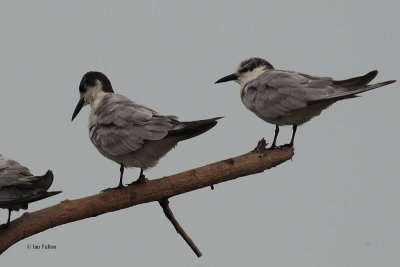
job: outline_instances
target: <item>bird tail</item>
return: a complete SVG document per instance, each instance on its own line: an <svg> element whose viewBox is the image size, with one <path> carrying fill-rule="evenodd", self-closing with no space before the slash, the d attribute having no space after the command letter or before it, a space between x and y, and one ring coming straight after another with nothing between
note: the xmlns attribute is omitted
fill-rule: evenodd
<svg viewBox="0 0 400 267"><path fill-rule="evenodd" d="M174 129L169 131L167 137L174 137L179 139L180 140L185 140L191 138L192 138L205 132L209 130L214 127L217 123L217 119L218 120L224 117L216 117L210 119L193 121L185 122L180 122L180 124Z"/></svg>
<svg viewBox="0 0 400 267"><path fill-rule="evenodd" d="M383 82L375 84L369 85L364 86L364 87L353 90L346 91L337 93L332 95L325 98L323 99L326 100L338 100L348 98L356 97L358 95L357 94L361 93L378 88L392 83L396 82L396 80L391 80L389 81Z"/></svg>
<svg viewBox="0 0 400 267"><path fill-rule="evenodd" d="M345 80L337 81L333 81L332 86L337 88L338 91L335 93L318 100L309 102L309 104L316 104L322 102L334 102L338 100L349 98L357 97L357 94L361 93L381 87L393 83L397 80L391 80L379 83L373 84L368 85L368 83L374 79L379 71L374 70L370 72L363 76L356 77Z"/></svg>

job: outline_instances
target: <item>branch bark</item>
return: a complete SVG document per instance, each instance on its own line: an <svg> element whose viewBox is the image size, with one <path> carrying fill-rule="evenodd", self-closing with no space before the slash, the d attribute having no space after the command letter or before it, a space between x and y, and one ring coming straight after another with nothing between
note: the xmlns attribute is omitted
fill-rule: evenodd
<svg viewBox="0 0 400 267"><path fill-rule="evenodd" d="M118 190L108 190L95 195L74 200L65 200L56 205L36 211L31 213L27 212L17 219L12 221L7 229L0 229L0 254L17 242L35 234L60 225L100 215L106 213L153 201L161 201L177 195L213 185L240 177L262 172L286 161L292 158L294 154L293 148L283 148L272 150L266 150L264 145L260 145L261 140L255 150L240 156L217 162L170 176L148 181L146 183L128 187Z"/></svg>

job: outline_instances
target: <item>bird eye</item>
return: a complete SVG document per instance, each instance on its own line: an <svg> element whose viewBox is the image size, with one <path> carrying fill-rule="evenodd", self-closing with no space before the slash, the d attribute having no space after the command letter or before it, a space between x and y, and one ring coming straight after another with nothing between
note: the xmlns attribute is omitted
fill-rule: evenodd
<svg viewBox="0 0 400 267"><path fill-rule="evenodd" d="M242 73L247 72L249 69L248 68L244 68L239 72Z"/></svg>
<svg viewBox="0 0 400 267"><path fill-rule="evenodd" d="M85 93L86 92L86 88L84 84L82 82L79 87L79 91L82 93Z"/></svg>

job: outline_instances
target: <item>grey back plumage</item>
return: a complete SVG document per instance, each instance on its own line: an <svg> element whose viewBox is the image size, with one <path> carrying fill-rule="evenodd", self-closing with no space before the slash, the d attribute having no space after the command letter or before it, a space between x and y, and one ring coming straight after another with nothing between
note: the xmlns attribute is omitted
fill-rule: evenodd
<svg viewBox="0 0 400 267"><path fill-rule="evenodd" d="M174 116L165 116L159 115L156 111L141 105L135 103L129 99L121 95L115 94L107 94L101 99L97 109L91 114L91 118L89 124L89 135L91 140L95 146L112 155L124 155L139 150L146 141L151 141L159 140L167 136L168 132L174 128L179 127L179 123Z"/></svg>
<svg viewBox="0 0 400 267"><path fill-rule="evenodd" d="M267 70L255 79L249 82L242 88L241 97L244 105L260 117L271 123L280 124L300 124L306 122L314 116L319 115L322 110L334 102L340 99L354 97L354 95L372 89L394 82L390 81L373 85L366 85L376 76L377 71L371 72L363 76L341 81L335 81L329 77L318 77L291 71L273 70ZM313 110L313 106L307 111L308 115L301 118L303 114L299 114L296 119L291 114L296 110L300 110L314 104L320 104ZM291 118L286 121L279 119L286 116ZM326 105L320 103L325 101Z"/></svg>
<svg viewBox="0 0 400 267"><path fill-rule="evenodd" d="M0 187L7 186L25 184L33 175L34 174L30 173L29 169L21 165L17 162L13 160L5 158L0 155Z"/></svg>
<svg viewBox="0 0 400 267"><path fill-rule="evenodd" d="M91 115L89 126L89 135L91 140L96 147L110 155L115 156L127 155L141 149L147 141L156 141L171 137L177 138L177 141L186 139L200 134L215 126L217 118L207 120L190 122L182 122L178 121L176 116L164 116L149 108L138 104L129 99L124 96L116 94L106 94L100 101L97 107Z"/></svg>

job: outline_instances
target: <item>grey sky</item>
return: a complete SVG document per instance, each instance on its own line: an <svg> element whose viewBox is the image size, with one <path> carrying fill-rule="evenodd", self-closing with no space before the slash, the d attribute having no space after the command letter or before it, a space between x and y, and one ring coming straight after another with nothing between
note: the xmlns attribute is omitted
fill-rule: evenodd
<svg viewBox="0 0 400 267"><path fill-rule="evenodd" d="M377 82L399 78L399 1L221 1L173 2L143 1L63 1L2 1L0 11L0 88L1 150L5 156L12 158L29 167L34 174L42 174L50 167L56 176L51 190L63 190L62 194L30 205L30 212L55 204L64 199L74 199L94 194L118 183L119 166L101 156L90 142L87 131L88 107L84 108L72 124L71 116L78 99L78 85L83 74L90 70L100 70L109 77L116 91L163 114L175 114L183 121L219 116L226 116L215 128L203 135L180 144L147 173L148 178L157 178L244 153L253 148L262 136L272 143L274 126L263 122L242 105L239 95L239 85L232 83L214 85L215 80L233 72L241 60L254 56L263 57L279 69L287 69L340 79L364 74L378 68ZM0 257L3 266L322 266L399 266L400 213L399 146L400 127L398 121L400 92L397 83L364 94L358 98L337 103L307 124L298 128L293 160L264 173L218 185L213 192L208 188L172 198L171 207L181 224L205 255L198 260L164 216L158 204L152 203L57 227L19 242ZM57 250L45 251L27 250L27 244L56 244ZM290 141L291 127L283 127L277 142L281 144ZM125 172L125 182L138 178L139 170L131 169ZM1 219L6 220L7 210L0 210ZM20 212L12 214L12 219L21 216Z"/></svg>

